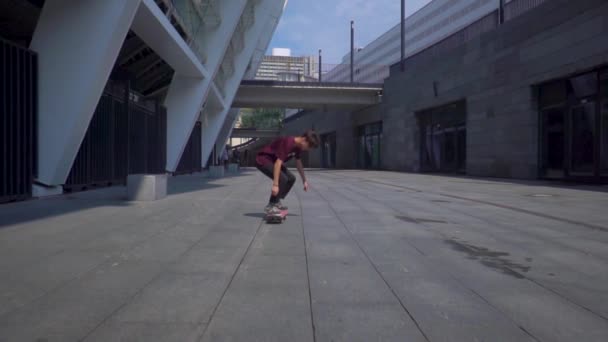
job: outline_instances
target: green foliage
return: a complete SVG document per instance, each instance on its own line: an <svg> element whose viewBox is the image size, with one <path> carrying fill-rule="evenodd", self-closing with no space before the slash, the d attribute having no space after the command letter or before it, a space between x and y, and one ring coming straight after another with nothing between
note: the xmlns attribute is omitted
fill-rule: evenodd
<svg viewBox="0 0 608 342"><path fill-rule="evenodd" d="M241 115L241 128L273 129L281 128L282 122L285 116L285 111L282 109L256 109L252 110L242 110Z"/></svg>

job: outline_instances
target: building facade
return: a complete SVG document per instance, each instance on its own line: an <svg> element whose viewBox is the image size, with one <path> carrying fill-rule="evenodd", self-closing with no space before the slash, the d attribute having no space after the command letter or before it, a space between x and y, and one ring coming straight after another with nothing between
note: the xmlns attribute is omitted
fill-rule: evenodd
<svg viewBox="0 0 608 342"><path fill-rule="evenodd" d="M314 81L318 80L318 61L313 57L306 56L302 57L295 57L288 55L274 55L270 56L264 56L261 62L255 77L256 80L289 81Z"/></svg>
<svg viewBox="0 0 608 342"><path fill-rule="evenodd" d="M291 135L313 126L322 136L332 135L329 145L309 155L309 167L323 167L326 153L336 155L335 166L339 168L376 168L395 171L452 173L492 177L608 182L608 21L608 2L600 0L552 0L537 4L527 0L515 0L509 3L519 14L501 22L501 13L495 11L405 61L405 72L401 72L399 63L392 66L390 74L385 83L383 104L354 113L303 112L287 120L284 133Z"/></svg>
<svg viewBox="0 0 608 342"><path fill-rule="evenodd" d="M406 57L412 56L444 39L495 11L499 10L500 1L494 0L434 0L405 20L405 47L404 52ZM382 83L389 75L389 66L398 62L401 57L401 24L397 24L386 32L363 48L355 50L354 57L354 77L356 82L367 83ZM344 56L341 64L323 76L325 80L336 82L350 82L350 52ZM510 1L506 0L508 12L502 14L507 20L527 8L516 5L509 6ZM533 5L538 5L546 0L532 0Z"/></svg>

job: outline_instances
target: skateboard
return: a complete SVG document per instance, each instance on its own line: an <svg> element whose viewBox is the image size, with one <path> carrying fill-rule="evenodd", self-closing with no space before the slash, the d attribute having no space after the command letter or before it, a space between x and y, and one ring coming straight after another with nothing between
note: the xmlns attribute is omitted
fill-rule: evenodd
<svg viewBox="0 0 608 342"><path fill-rule="evenodd" d="M288 214L288 210L283 210L278 214L266 214L265 217L266 222L269 223L277 224L281 223L286 220Z"/></svg>

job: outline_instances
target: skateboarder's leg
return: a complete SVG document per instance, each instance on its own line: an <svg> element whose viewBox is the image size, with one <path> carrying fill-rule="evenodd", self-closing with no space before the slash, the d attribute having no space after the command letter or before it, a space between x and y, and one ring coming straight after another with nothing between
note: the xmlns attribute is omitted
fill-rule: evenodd
<svg viewBox="0 0 608 342"><path fill-rule="evenodd" d="M273 171L273 165L271 164L263 165L259 165L259 164L255 166L265 175L272 180L274 180ZM269 204L275 204L279 202L280 200L279 196L275 196L271 194L269 201ZM279 183L279 189L281 189L281 185Z"/></svg>
<svg viewBox="0 0 608 342"><path fill-rule="evenodd" d="M285 198L291 190L296 181L296 179L295 175L284 166L282 166L281 173L281 181L279 196L277 196L281 199L285 199Z"/></svg>
<svg viewBox="0 0 608 342"><path fill-rule="evenodd" d="M296 180L295 176L283 165L279 179L279 193L277 196L271 195L269 200L269 204L276 204L280 202L280 200L285 198L290 191L294 184ZM257 168L265 175L272 180L274 179L273 172L273 164L268 164L266 165L257 165Z"/></svg>

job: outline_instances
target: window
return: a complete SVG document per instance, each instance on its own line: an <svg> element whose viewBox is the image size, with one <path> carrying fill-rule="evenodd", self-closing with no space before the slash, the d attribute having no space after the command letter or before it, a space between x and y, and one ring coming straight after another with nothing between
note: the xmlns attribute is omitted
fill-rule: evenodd
<svg viewBox="0 0 608 342"><path fill-rule="evenodd" d="M381 162L382 126L382 122L360 126L358 129L358 150L357 167L365 169L380 169L382 165Z"/></svg>
<svg viewBox="0 0 608 342"><path fill-rule="evenodd" d="M421 135L420 148L420 167L423 172L443 172L462 173L466 172L466 106L464 101L441 106L418 113L419 127Z"/></svg>
<svg viewBox="0 0 608 342"><path fill-rule="evenodd" d="M541 85L539 94L540 112L540 154L541 174L546 178L570 178L584 180L598 180L602 176L608 176L608 70L600 70Z"/></svg>

